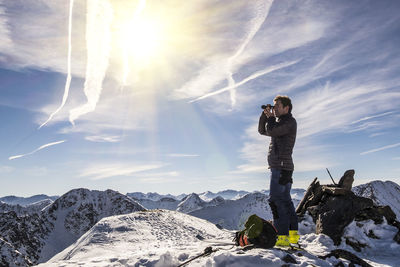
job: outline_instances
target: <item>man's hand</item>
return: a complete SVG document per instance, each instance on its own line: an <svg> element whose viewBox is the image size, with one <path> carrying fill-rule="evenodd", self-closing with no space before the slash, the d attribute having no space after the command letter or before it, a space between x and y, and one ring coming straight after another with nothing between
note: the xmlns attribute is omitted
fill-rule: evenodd
<svg viewBox="0 0 400 267"><path fill-rule="evenodd" d="M263 113L265 114L267 118L272 117L274 116L272 112L271 111L270 105L269 107L268 105L266 109L264 109Z"/></svg>

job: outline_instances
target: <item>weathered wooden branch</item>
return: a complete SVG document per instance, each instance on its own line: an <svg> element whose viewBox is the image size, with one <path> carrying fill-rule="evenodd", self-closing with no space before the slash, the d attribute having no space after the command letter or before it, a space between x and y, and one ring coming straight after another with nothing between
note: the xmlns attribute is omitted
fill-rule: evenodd
<svg viewBox="0 0 400 267"><path fill-rule="evenodd" d="M309 186L303 198L299 204L298 205L296 209L296 213L303 215L304 214L303 207L309 198L312 193L313 193L315 185L317 182L317 178L318 180L317 176Z"/></svg>

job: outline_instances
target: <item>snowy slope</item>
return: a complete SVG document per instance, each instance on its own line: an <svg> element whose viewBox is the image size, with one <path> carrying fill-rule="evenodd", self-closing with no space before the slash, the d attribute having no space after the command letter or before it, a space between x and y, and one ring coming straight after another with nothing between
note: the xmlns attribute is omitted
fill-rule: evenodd
<svg viewBox="0 0 400 267"><path fill-rule="evenodd" d="M223 267L250 266L281 266L285 264L284 258L288 253L278 249L253 249L245 251L235 246L229 245L223 245L217 242L231 242L232 233L217 229L213 224L201 219L175 211L159 210L160 211L136 212L129 214L104 218L72 245L52 258L46 263L40 264L39 267L56 266L159 266L165 267L178 265L202 253L206 247L211 246L215 251L208 256L201 257L191 262L186 266L219 266ZM374 266L395 266L400 246L389 239L394 232L393 226L382 225L372 227L382 238L382 240L369 239L372 245L376 245L378 241L390 248L385 250L381 245L373 246L360 253L353 252L350 247L343 245L341 248L351 251L367 261ZM330 251L336 248L330 238L324 235L306 234L301 237L300 241L308 250L290 254L297 262L299 266L336 266L341 260L331 257L326 260L319 259L317 255L326 255ZM352 225L347 232L357 238L366 237L357 231L358 226ZM384 253L377 262L374 258L380 253ZM348 266L349 261L344 261L344 266ZM202 236L204 240L195 237Z"/></svg>
<svg viewBox="0 0 400 267"><path fill-rule="evenodd" d="M400 186L394 182L388 181L382 182L384 181L374 181L369 183L357 186L351 190L357 195L372 199L376 205L389 205L397 216L397 220L400 220Z"/></svg>

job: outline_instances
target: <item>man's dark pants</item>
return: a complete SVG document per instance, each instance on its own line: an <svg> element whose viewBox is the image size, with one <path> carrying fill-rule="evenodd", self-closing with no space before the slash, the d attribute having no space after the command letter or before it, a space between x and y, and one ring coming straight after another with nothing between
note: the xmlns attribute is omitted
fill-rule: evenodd
<svg viewBox="0 0 400 267"><path fill-rule="evenodd" d="M278 235L289 235L289 230L298 230L298 220L293 203L291 197L290 192L292 184L293 183L289 182L284 185L280 184L279 181L281 174L281 169L271 168L270 191L269 199L269 203L273 213L273 223L278 232Z"/></svg>

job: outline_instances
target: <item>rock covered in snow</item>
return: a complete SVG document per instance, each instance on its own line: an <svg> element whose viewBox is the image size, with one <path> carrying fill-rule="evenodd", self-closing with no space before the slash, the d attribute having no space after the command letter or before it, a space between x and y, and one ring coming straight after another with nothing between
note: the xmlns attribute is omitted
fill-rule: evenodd
<svg viewBox="0 0 400 267"><path fill-rule="evenodd" d="M329 185L320 185L316 177L309 187L303 199L297 208L296 211L300 218L304 215L306 211L312 216L313 220L316 224L316 234L322 233L327 235L333 240L336 245L340 244L345 229L352 221L362 221L370 219L376 224L382 224L385 220L390 224L400 229L400 223L396 221L396 216L389 206L377 206L371 198L364 197L355 195L349 188L341 188L337 186ZM372 189L376 187L367 185L361 188L367 188ZM355 174L351 169L351 177ZM375 195L375 190L369 191ZM350 172L346 171L345 175ZM345 242L351 242L347 240Z"/></svg>
<svg viewBox="0 0 400 267"><path fill-rule="evenodd" d="M29 266L33 265L31 261L17 250L15 248L13 245L6 241L1 237L0 238L0 266Z"/></svg>

